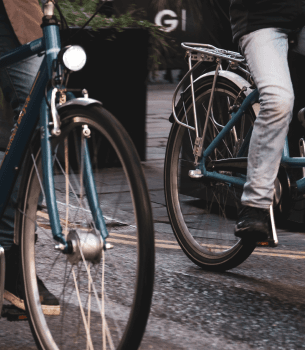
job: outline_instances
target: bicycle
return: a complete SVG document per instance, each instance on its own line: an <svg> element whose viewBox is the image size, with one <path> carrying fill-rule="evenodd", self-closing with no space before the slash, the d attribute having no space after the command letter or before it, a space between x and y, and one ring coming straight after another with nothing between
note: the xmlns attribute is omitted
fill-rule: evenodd
<svg viewBox="0 0 305 350"><path fill-rule="evenodd" d="M20 169L22 173L15 224L15 242L19 247L25 307L33 336L39 349L109 349L137 349L144 333L150 309L153 288L154 270L154 237L152 213L147 187L140 161L130 137L114 116L102 107L102 102L89 98L87 90L82 90L83 98L74 98L73 91L66 86L69 74L82 68L86 60L85 52L80 46L66 46L61 48L59 26L54 13L54 7L61 11L55 1L44 0L43 37L0 57L1 68L36 54L44 56L41 66L8 144L0 170L0 189L1 193L0 214L1 218ZM60 313L47 315L41 304L37 282L37 276L42 278L47 288L59 299ZM4 251L0 248L0 294L2 307L4 284Z"/></svg>
<svg viewBox="0 0 305 350"><path fill-rule="evenodd" d="M170 120L173 124L169 136L166 151L164 170L165 199L169 218L176 238L184 253L198 266L215 271L224 271L235 267L242 263L255 249L256 243L246 242L234 236L234 226L240 206L240 200L246 177L248 148L254 121L259 111L258 92L253 82L244 57L239 53L220 49L211 45L194 43L182 43L189 65L189 70L177 86L173 98ZM259 242L259 245L277 246L278 241L274 219L286 220L289 216L293 203L303 198L305 191L305 164L304 139L300 140L300 157L290 157L287 137L286 139L281 164L275 184L273 204L270 208L272 235L266 242ZM194 81L193 72L204 62L216 63L216 68L200 76ZM293 184L288 172L293 168L303 168L303 177ZM181 93L181 97L176 105L177 93L188 77L191 84ZM223 69L223 63L227 63L227 68Z"/></svg>

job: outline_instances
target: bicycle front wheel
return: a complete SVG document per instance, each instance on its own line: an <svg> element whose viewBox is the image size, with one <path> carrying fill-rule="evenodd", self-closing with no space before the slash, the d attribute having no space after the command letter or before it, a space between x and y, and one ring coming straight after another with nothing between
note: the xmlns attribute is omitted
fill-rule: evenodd
<svg viewBox="0 0 305 350"><path fill-rule="evenodd" d="M74 238L77 254L66 254L54 249L56 243L53 239L50 221L43 197L42 179L41 152L39 139L32 143L26 162L23 179L23 193L19 210L21 259L24 281L25 302L31 328L39 349L137 349L142 339L149 313L152 295L154 270L154 239L152 213L147 187L139 159L131 140L121 125L111 114L101 107L93 105L89 107L69 107L60 112L62 136L53 139L53 170L57 205L63 232L67 240ZM98 200L109 235L106 252L96 242L99 233L95 226L95 219L91 212L85 182L86 160L91 164ZM59 305L46 305L40 293L40 279L48 290L58 299ZM94 259L85 249L93 238Z"/></svg>
<svg viewBox="0 0 305 350"><path fill-rule="evenodd" d="M173 230L179 244L188 257L199 266L207 269L220 271L230 269L240 264L251 254L255 247L253 244L246 244L234 236L234 227L240 204L242 189L220 181L215 181L204 178L194 179L189 176L189 171L195 169L193 149L195 142L196 132L174 123L171 129L167 145L164 172L165 196L168 213ZM245 96L235 84L222 77L218 77L216 86L203 149L209 145L230 119L230 106L241 103ZM255 117L254 111L251 107L230 132L215 149L206 161L238 157L243 146L247 133L251 133L252 127ZM199 79L195 84L195 95L199 132L201 136L203 130L211 94L213 77ZM182 94L181 100L177 104L177 116L183 122L194 126L193 104L190 91ZM246 156L247 147L244 147L243 156ZM225 175L233 175L231 171Z"/></svg>

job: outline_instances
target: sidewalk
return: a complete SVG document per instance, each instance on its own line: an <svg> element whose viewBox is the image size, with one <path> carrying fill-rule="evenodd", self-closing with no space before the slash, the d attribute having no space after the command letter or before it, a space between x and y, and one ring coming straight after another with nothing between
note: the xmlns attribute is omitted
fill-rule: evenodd
<svg viewBox="0 0 305 350"><path fill-rule="evenodd" d="M165 204L163 180L163 176L164 160L167 140L170 130L172 124L168 120L171 113L171 103L176 84L159 84L157 85L148 85L147 104L146 130L147 134L147 148L146 161L142 163L145 173L149 189L153 212L155 227L155 231L164 234L173 233L168 218Z"/></svg>
<svg viewBox="0 0 305 350"><path fill-rule="evenodd" d="M150 162L154 160L164 160L166 144L170 129L172 124L169 121L169 117L171 113L171 109L172 99L176 84L159 84L157 85L148 85L147 104L147 118L146 122L147 142L147 161Z"/></svg>

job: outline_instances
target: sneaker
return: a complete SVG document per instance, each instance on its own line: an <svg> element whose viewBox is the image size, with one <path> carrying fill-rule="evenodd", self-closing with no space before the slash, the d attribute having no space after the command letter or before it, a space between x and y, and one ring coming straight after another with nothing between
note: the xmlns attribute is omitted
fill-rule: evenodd
<svg viewBox="0 0 305 350"><path fill-rule="evenodd" d="M243 206L238 216L235 227L235 236L241 238L245 240L249 240L253 242L267 241L271 233L270 214L269 209L265 209L247 206Z"/></svg>
<svg viewBox="0 0 305 350"><path fill-rule="evenodd" d="M5 284L4 299L10 302L17 307L25 311L25 306L24 301L22 298L21 276L19 272L18 256L18 246L13 245L11 249L5 252L6 271L5 280ZM58 299L48 290L37 275L37 281L41 304L44 315L60 315L60 307Z"/></svg>

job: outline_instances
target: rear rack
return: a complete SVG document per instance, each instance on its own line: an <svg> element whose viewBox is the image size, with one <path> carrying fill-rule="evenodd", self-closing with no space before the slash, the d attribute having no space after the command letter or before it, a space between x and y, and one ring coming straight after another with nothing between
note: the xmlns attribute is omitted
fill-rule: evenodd
<svg viewBox="0 0 305 350"><path fill-rule="evenodd" d="M190 54L193 61L207 61L211 62L218 58L240 63L245 61L245 58L240 54L236 52L220 49L209 44L191 43L186 42L181 44L182 48L189 51L189 55Z"/></svg>
<svg viewBox="0 0 305 350"><path fill-rule="evenodd" d="M172 112L175 122L184 127L195 132L195 139L193 153L195 157L194 165L197 166L199 157L201 157L203 144L207 128L207 124L210 115L217 78L219 72L222 68L222 61L225 60L229 61L229 64L232 69L238 69L240 64L242 64L247 66L245 58L240 54L236 52L220 49L208 44L192 43L185 42L180 45L186 50L186 55L188 59L189 70L188 71L178 85L174 93L172 103ZM211 62L216 61L216 67L213 79L211 94L207 111L207 115L202 133L200 136L197 120L197 115L195 99L193 72L205 61ZM194 126L189 125L186 118L186 123L179 120L176 114L175 106L176 98L178 92L183 83L189 76L190 82L192 100L194 117ZM246 69L241 69L245 72L248 73Z"/></svg>

